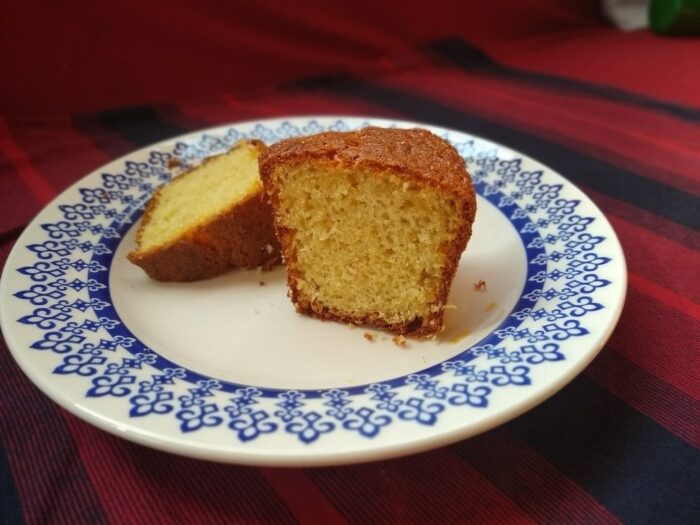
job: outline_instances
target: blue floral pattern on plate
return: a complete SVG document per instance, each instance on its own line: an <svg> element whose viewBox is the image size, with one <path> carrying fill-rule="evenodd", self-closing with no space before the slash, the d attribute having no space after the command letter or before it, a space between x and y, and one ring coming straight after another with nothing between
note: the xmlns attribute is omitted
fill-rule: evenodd
<svg viewBox="0 0 700 525"><path fill-rule="evenodd" d="M476 190L506 216L524 244L528 264L526 285L514 309L488 337L453 358L415 373L368 385L320 390L280 390L227 382L180 367L144 345L123 323L111 302L108 275L115 249L140 215L153 190L171 177L170 161L176 159L185 167L224 150L242 138L258 138L268 142L319 131L354 129L369 123L354 119L307 119L260 123L245 132L238 126L200 134L197 140L177 141L170 148L150 150L146 161L124 160L117 172L101 173L101 185L79 188L80 201L58 203L58 220L39 224L44 239L23 246L33 261L14 270L24 286L13 295L22 301L24 312L15 321L34 330L29 351L55 354L53 372L83 382L85 397L123 399L123 410L131 418L174 418L181 433L189 434L217 427L227 428L242 445L280 433L309 446L335 433L354 433L370 441L393 425L435 426L448 410L487 410L496 389L524 389L533 384L531 369L567 359L567 341L587 336L593 330L586 316L607 307L597 296L612 282L600 275L600 269L612 261L598 249L609 240L591 231L597 218L578 211L581 201L562 196L563 184L553 183L539 170L523 170L523 158L500 155L499 147L476 147L475 140L459 132L443 132L469 164Z"/></svg>

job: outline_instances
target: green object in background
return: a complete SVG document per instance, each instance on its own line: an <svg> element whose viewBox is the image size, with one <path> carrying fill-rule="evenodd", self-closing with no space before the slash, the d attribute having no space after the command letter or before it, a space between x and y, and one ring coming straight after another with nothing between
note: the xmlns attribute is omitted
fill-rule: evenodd
<svg viewBox="0 0 700 525"><path fill-rule="evenodd" d="M652 0L649 10L649 23L650 27L655 33L669 35L696 35L700 34L700 0Z"/></svg>

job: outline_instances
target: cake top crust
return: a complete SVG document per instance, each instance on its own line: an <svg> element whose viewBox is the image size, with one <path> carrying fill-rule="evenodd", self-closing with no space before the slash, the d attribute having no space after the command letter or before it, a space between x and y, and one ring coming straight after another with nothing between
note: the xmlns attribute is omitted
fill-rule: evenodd
<svg viewBox="0 0 700 525"><path fill-rule="evenodd" d="M259 158L261 176L265 181L279 164L300 164L311 161L324 161L333 166L372 170L389 171L408 181L414 180L423 182L461 196L469 197L473 192L464 160L448 142L427 130L418 128L406 129L367 127L356 131L346 132L325 132L313 135L285 139L270 146Z"/></svg>

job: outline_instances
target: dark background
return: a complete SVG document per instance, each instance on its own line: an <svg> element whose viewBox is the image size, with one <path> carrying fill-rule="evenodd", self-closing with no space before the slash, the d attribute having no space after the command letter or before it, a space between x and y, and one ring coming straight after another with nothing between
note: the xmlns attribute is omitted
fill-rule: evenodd
<svg viewBox="0 0 700 525"><path fill-rule="evenodd" d="M4 3L0 23L0 115L71 113L144 103L169 102L224 93L241 94L318 74L381 67L384 57L395 59L446 35L460 37L509 66L607 84L696 105L700 104L700 63L697 40L660 39L647 32L635 32L622 39L601 14L599 3L591 0L522 0L439 2L356 0L351 2L260 0L255 1L129 0L110 2L32 0ZM683 51L695 47L694 55Z"/></svg>

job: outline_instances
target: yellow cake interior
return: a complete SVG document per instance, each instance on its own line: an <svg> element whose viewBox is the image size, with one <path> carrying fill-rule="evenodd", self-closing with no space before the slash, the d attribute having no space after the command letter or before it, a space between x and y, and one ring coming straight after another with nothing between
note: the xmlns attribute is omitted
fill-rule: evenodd
<svg viewBox="0 0 700 525"><path fill-rule="evenodd" d="M261 191L262 185L259 175L257 159L259 155L259 149L247 143L243 143L227 153L207 160L200 166L174 179L168 184L160 189L157 198L157 205L152 208L149 219L144 225L139 235L139 250L143 251L172 242L192 228L207 223L251 195Z"/></svg>
<svg viewBox="0 0 700 525"><path fill-rule="evenodd" d="M295 268L299 271L297 289L313 303L333 306L332 311L337 314L359 317L381 313L380 318L389 323L400 323L430 313L445 266L447 245L456 237L460 223L455 200L431 187L409 182L392 173L365 173L341 168L325 169L309 164L279 170L271 175L279 188L278 221L293 232L293 250L296 254Z"/></svg>

